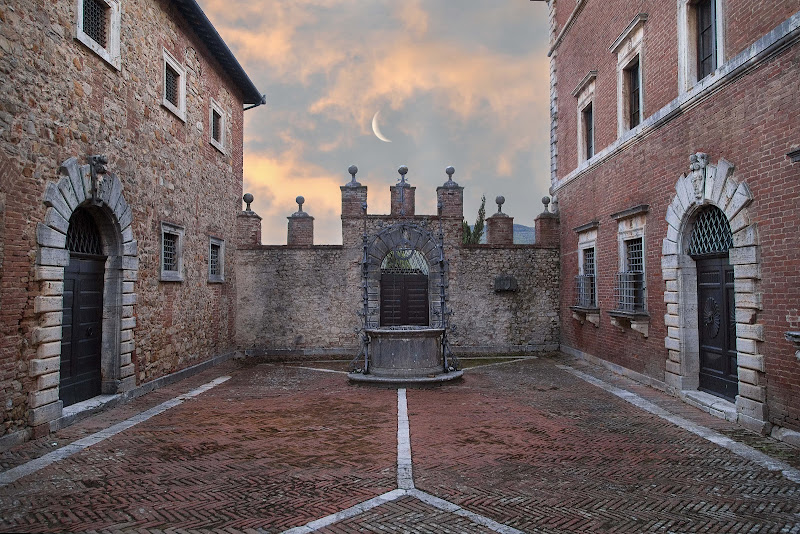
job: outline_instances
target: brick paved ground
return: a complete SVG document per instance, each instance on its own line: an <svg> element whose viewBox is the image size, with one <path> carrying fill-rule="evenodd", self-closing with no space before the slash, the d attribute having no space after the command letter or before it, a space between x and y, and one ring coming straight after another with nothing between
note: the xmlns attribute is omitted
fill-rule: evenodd
<svg viewBox="0 0 800 534"><path fill-rule="evenodd" d="M579 361L560 356L470 369L462 382L435 388L407 391L414 479L417 489L450 502L436 506L410 493L347 518L318 525L317 532L514 532L511 527L524 532L800 532L800 484L652 415L556 366L567 365L636 394L691 421L747 443L797 467L798 450L744 431L658 392ZM220 376L229 374L232 379L80 452L0 488L0 531L161 531L169 529L279 532L351 507L397 488L397 393L393 390L348 385L343 374L276 365L247 365L231 362L73 425L45 439L30 442L0 455L0 468L5 471L185 393ZM472 515L453 513L459 507Z"/></svg>

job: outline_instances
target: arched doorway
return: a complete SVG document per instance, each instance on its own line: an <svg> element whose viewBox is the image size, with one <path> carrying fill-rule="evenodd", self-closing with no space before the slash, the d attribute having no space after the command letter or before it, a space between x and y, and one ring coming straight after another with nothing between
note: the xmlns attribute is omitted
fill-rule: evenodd
<svg viewBox="0 0 800 534"><path fill-rule="evenodd" d="M429 267L421 253L417 250L406 249L401 248L389 252L384 258L381 264L380 295L380 326L429 326L429 310L428 283Z"/></svg>
<svg viewBox="0 0 800 534"><path fill-rule="evenodd" d="M103 299L106 257L103 253L101 235L97 225L89 211L84 208L77 208L70 217L66 243L69 254L69 262L65 269L64 282L59 396L65 407L101 394L102 376L101 366L102 354Z"/></svg>
<svg viewBox="0 0 800 534"><path fill-rule="evenodd" d="M699 211L693 225L688 251L689 256L696 261L699 353L699 390L733 401L738 393L738 370L737 366L734 273L734 267L730 264L728 251L733 245L730 225L724 213L717 206L709 205Z"/></svg>

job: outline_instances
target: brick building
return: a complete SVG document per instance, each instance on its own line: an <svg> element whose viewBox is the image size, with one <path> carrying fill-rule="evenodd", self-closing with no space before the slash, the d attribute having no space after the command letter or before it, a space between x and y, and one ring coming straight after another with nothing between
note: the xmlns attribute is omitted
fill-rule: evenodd
<svg viewBox="0 0 800 534"><path fill-rule="evenodd" d="M650 384L670 390L691 403L759 431L794 440L800 439L800 333L800 241L796 228L800 215L800 46L800 1L716 0L641 1L551 0L551 115L552 193L558 202L561 225L562 279L562 350L604 363Z"/></svg>
<svg viewBox="0 0 800 534"><path fill-rule="evenodd" d="M0 444L7 445L56 427L71 414L68 406L102 394L134 393L164 376L233 352L237 286L233 265L237 219L242 191L243 108L263 103L262 97L194 0L80 0L65 2L21 0L0 5L0 225L0 392L2 420Z"/></svg>

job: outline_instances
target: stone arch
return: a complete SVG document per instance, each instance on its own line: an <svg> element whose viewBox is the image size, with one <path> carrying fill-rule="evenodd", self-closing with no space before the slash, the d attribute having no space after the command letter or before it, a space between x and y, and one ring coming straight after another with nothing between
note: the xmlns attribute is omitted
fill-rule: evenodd
<svg viewBox="0 0 800 534"><path fill-rule="evenodd" d="M767 414L763 356L759 347L764 340L764 326L758 323L762 299L758 286L760 278L760 258L757 225L751 221L748 209L754 198L747 184L734 179L734 165L721 158L716 165L707 163L707 155L699 153L692 156L691 172L678 178L675 188L676 193L667 209L667 236L663 239L662 258L662 276L665 282L664 300L666 305L665 323L667 327L665 345L668 351L664 381L678 394L704 404L695 393L699 382L699 348L697 308L697 272L695 262L688 254L688 243L697 216L704 206L717 206L726 215L733 237L733 246L728 252L734 275L737 359L739 388L734 410L727 408L722 398L705 407L760 432L767 429Z"/></svg>
<svg viewBox="0 0 800 534"><path fill-rule="evenodd" d="M441 312L442 298L439 286L442 272L447 276L447 264L440 246L428 230L418 225L410 223L398 223L382 230L374 237L368 248L366 257L369 310L367 321L368 327L377 327L380 323L380 286L381 266L384 259L391 251L404 247L420 252L429 266L428 281L429 307L430 327L441 327L442 321Z"/></svg>
<svg viewBox="0 0 800 534"><path fill-rule="evenodd" d="M31 397L31 424L35 426L62 417L62 404L59 398L59 374L61 349L64 270L70 258L66 245L66 236L72 214L79 208L86 209L96 222L101 235L103 252L106 257L103 294L102 373L102 394L112 394L127 391L135 386L134 366L132 360L135 321L134 308L137 299L134 284L138 277L138 252L132 229L132 211L125 199L121 181L111 173L99 178L94 196L89 165L80 166L74 157L64 161L60 168L58 181L47 183L43 200L47 207L44 221L37 224L37 243L35 275L40 284L40 294L34 300L34 311L38 317L38 326L33 333L33 343L36 348L36 358L30 361L29 375L37 379Z"/></svg>

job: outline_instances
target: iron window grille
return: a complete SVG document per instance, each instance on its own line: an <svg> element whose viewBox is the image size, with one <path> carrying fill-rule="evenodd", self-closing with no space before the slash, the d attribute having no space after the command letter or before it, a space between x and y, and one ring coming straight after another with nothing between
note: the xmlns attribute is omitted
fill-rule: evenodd
<svg viewBox="0 0 800 534"><path fill-rule="evenodd" d="M179 87L178 85L180 76L168 63L165 67L165 97L173 106L178 107L179 105Z"/></svg>
<svg viewBox="0 0 800 534"><path fill-rule="evenodd" d="M584 124L586 159L590 159L594 154L593 112L593 106L591 102L582 110L582 115Z"/></svg>
<svg viewBox="0 0 800 534"><path fill-rule="evenodd" d="M579 275L575 277L576 289L576 306L583 308L596 308L597 306L595 295L596 286L595 285L595 275Z"/></svg>
<svg viewBox="0 0 800 534"><path fill-rule="evenodd" d="M212 122L211 126L212 134L212 138L219 143L221 140L221 115L217 111L212 109Z"/></svg>
<svg viewBox="0 0 800 534"><path fill-rule="evenodd" d="M163 235L162 260L162 270L176 272L178 271L178 259L177 255L178 251L178 244L179 236L176 234L165 232Z"/></svg>
<svg viewBox="0 0 800 534"><path fill-rule="evenodd" d="M399 249L389 252L384 258L381 265L381 274L416 274L429 275L429 267L421 252L417 250L405 249Z"/></svg>
<svg viewBox="0 0 800 534"><path fill-rule="evenodd" d="M69 225L66 238L67 249L73 253L96 255L102 255L102 247L100 233L95 223L90 214L83 209L78 209L72 215L69 221Z"/></svg>
<svg viewBox="0 0 800 534"><path fill-rule="evenodd" d="M224 282L224 241L218 238L210 237L209 248L209 265L208 274L210 282Z"/></svg>
<svg viewBox="0 0 800 534"><path fill-rule="evenodd" d="M628 98L629 126L631 129L637 126L640 122L641 108L640 64L638 56L631 65L625 70L628 86Z"/></svg>
<svg viewBox="0 0 800 534"><path fill-rule="evenodd" d="M103 48L107 47L109 16L110 8L102 0L84 0L83 5L83 32Z"/></svg>
<svg viewBox="0 0 800 534"><path fill-rule="evenodd" d="M698 63L697 70L698 80L701 80L713 72L716 68L716 48L715 21L716 17L714 0L702 0L695 5L697 21L697 59Z"/></svg>
<svg viewBox="0 0 800 534"><path fill-rule="evenodd" d="M616 274L615 295L617 303L617 310L634 313L645 312L645 285L643 251L643 242L640 238L625 241L625 250L626 254L625 263L626 271Z"/></svg>
<svg viewBox="0 0 800 534"><path fill-rule="evenodd" d="M582 253L583 257L582 274L575 277L576 289L576 306L587 308L597 308L596 293L595 268L595 252L594 248L585 248Z"/></svg>
<svg viewBox="0 0 800 534"><path fill-rule="evenodd" d="M727 253L733 245L731 229L726 216L720 209L714 206L709 206L701 211L697 217L692 232L688 252L690 256L697 256L721 254Z"/></svg>

